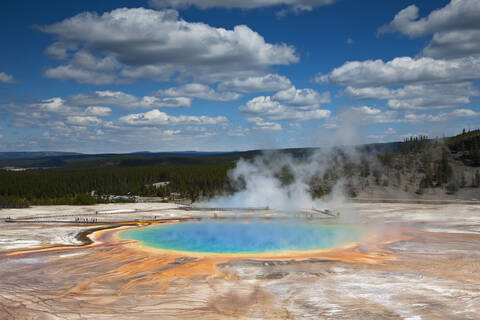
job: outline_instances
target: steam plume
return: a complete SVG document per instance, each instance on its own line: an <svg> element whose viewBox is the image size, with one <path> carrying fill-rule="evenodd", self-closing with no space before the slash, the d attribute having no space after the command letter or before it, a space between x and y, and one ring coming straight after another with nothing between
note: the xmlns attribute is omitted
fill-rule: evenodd
<svg viewBox="0 0 480 320"><path fill-rule="evenodd" d="M342 182L337 172L345 160L345 155L337 150L330 149L323 151L319 150L308 152L283 152L277 151L264 153L252 159L240 159L237 163L235 168L228 173L232 186L238 191L230 195L219 196L201 204L202 206L225 207L266 207L288 211L297 211L303 209L326 207L325 201L313 196L324 191L313 188L328 188L330 192L328 199L330 205L344 201ZM332 185L327 186L329 179L333 180Z"/></svg>

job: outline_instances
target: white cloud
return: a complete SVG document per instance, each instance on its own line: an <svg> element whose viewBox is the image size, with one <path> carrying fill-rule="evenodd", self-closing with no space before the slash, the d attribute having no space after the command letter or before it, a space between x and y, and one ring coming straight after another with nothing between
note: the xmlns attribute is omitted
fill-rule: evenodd
<svg viewBox="0 0 480 320"><path fill-rule="evenodd" d="M112 109L108 107L94 106L90 106L85 109L85 113L86 115L97 116L107 116L111 114L112 110Z"/></svg>
<svg viewBox="0 0 480 320"><path fill-rule="evenodd" d="M368 115L376 115L381 113L381 111L380 109L367 106L362 106L358 107L352 107L351 109L360 113Z"/></svg>
<svg viewBox="0 0 480 320"><path fill-rule="evenodd" d="M29 111L31 115L35 117L38 113L38 118L42 118L42 113L45 114L51 113L61 115L93 116L106 116L111 115L112 109L108 107L98 106L93 106L77 105L68 100L65 100L59 97L49 99L43 100L37 103L30 104L25 106L17 106L17 108L20 112L20 110Z"/></svg>
<svg viewBox="0 0 480 320"><path fill-rule="evenodd" d="M212 125L224 123L228 122L227 118L223 116L212 117L204 116L187 116L183 115L177 116L172 116L155 109L144 113L132 114L124 116L119 119L119 123L134 126L154 126L177 125L185 125L189 124L202 125Z"/></svg>
<svg viewBox="0 0 480 320"><path fill-rule="evenodd" d="M77 48L74 44L66 42L54 42L45 49L45 54L46 54L52 58L60 60L66 59L69 55L69 52L73 50L78 49Z"/></svg>
<svg viewBox="0 0 480 320"><path fill-rule="evenodd" d="M98 125L102 122L98 117L108 116L112 113L112 108L101 106L78 106L70 103L70 102L59 97L44 100L33 103L25 104L19 104L9 103L0 105L0 108L10 113L13 117L12 125L18 127L36 127L34 126L43 127L63 127L65 123L78 126L87 126Z"/></svg>
<svg viewBox="0 0 480 320"><path fill-rule="evenodd" d="M297 89L293 87L278 92L273 96L259 96L250 100L238 109L249 116L265 117L271 120L294 120L301 121L321 119L329 117L331 112L328 110L319 109L320 103L330 102L330 96L328 92L321 94L311 89Z"/></svg>
<svg viewBox="0 0 480 320"><path fill-rule="evenodd" d="M164 8L168 7L179 8L185 8L191 6L195 6L201 9L205 9L217 7L226 8L232 8L251 9L276 6L285 5L291 7L295 12L304 11L311 11L313 8L326 5L333 4L336 0L150 0L150 5L155 8Z"/></svg>
<svg viewBox="0 0 480 320"><path fill-rule="evenodd" d="M429 85L423 84L408 85L398 89L390 89L386 87L366 87L362 88L348 87L342 93L356 99L375 99L388 100L388 106L395 109L437 109L453 107L470 103L470 97L480 95L479 91L469 82L464 83L442 84L433 84Z"/></svg>
<svg viewBox="0 0 480 320"><path fill-rule="evenodd" d="M449 112L443 112L436 114L405 114L405 122L444 122L449 121L456 118L464 118L479 117L480 113L469 109L459 109Z"/></svg>
<svg viewBox="0 0 480 320"><path fill-rule="evenodd" d="M318 105L331 102L330 92L325 92L321 94L315 90L309 89L297 89L293 86L288 89L283 90L278 92L274 95L273 99L281 102L289 106L293 106L298 107L301 109L309 109L318 107Z"/></svg>
<svg viewBox="0 0 480 320"><path fill-rule="evenodd" d="M219 86L219 90L244 92L248 93L255 92L262 92L275 91L287 89L292 86L291 81L287 78L283 76L276 74L266 74L268 75L250 77L242 78L236 78L222 82Z"/></svg>
<svg viewBox="0 0 480 320"><path fill-rule="evenodd" d="M28 107L30 107L35 110L35 109L42 112L49 112L63 114L71 114L76 111L73 107L65 104L65 100L59 97L54 97L56 98L45 99L47 100L42 100L41 102L32 104Z"/></svg>
<svg viewBox="0 0 480 320"><path fill-rule="evenodd" d="M168 136L171 136L176 135L182 132L180 131L182 130L164 130L163 133Z"/></svg>
<svg viewBox="0 0 480 320"><path fill-rule="evenodd" d="M198 98L207 100L218 101L223 101L223 102L236 100L242 97L242 95L234 92L226 91L222 92L218 92L206 85L198 83L190 83L185 85L177 87L173 87L165 90L160 90L156 92L157 95L175 98L179 97Z"/></svg>
<svg viewBox="0 0 480 320"><path fill-rule="evenodd" d="M419 10L416 5L412 5L400 11L389 25L384 26L379 29L380 33L398 31L412 37L417 37L441 31L464 30L480 29L480 2L477 0L453 0L443 8L432 11L428 17L419 19Z"/></svg>
<svg viewBox="0 0 480 320"><path fill-rule="evenodd" d="M384 134L388 135L392 135L397 133L395 129L394 131L394 129L390 127L390 128L387 129L384 133Z"/></svg>
<svg viewBox="0 0 480 320"><path fill-rule="evenodd" d="M274 44L266 43L263 37L245 25L239 25L230 30L212 27L203 23L192 23L179 19L177 10L159 11L141 8L132 9L121 8L99 15L95 13L84 12L55 24L39 27L44 32L57 36L56 47L76 46L71 57L67 51L57 56L67 56L66 64L46 70L45 76L61 79L69 79L87 83L102 84L131 79L147 77L159 81L166 81L175 74L181 77L194 78L206 81L216 81L227 78L259 75L273 65L286 65L299 61L294 48L285 44Z"/></svg>
<svg viewBox="0 0 480 320"><path fill-rule="evenodd" d="M68 98L69 102L76 105L111 105L128 108L150 108L173 107L189 107L191 104L191 99L186 97L165 97L161 98L152 96L139 97L119 91L111 91L107 90L105 91L96 91L92 93L75 95Z"/></svg>
<svg viewBox="0 0 480 320"><path fill-rule="evenodd" d="M18 81L11 75L7 74L3 72L0 72L0 83L15 83Z"/></svg>
<svg viewBox="0 0 480 320"><path fill-rule="evenodd" d="M324 125L322 125L324 128L335 129L342 127L348 128L349 127L362 126L375 124L398 123L408 123L413 124L429 122L447 122L462 118L473 118L480 117L480 112L469 109L462 108L446 112L440 112L436 114L424 113L415 113L411 112L403 113L393 110L386 110L374 107L366 106L360 106L347 108L334 117L328 119ZM380 135L375 135L375 138L384 138L388 135L394 135L398 132L392 128L389 128Z"/></svg>
<svg viewBox="0 0 480 320"><path fill-rule="evenodd" d="M268 122L263 119L260 117L252 117L245 119L249 122L251 122L255 123L255 125L252 130L271 131L278 131L282 130L282 126L280 124L272 122Z"/></svg>
<svg viewBox="0 0 480 320"><path fill-rule="evenodd" d="M476 0L453 0L444 7L433 11L427 17L419 18L419 8L413 4L398 13L391 23L379 29L379 34L398 31L410 37L418 37L433 34L433 38L423 51L423 56L414 57L398 57L388 61L379 60L349 61L325 75L318 74L315 81L347 86L343 94L355 99L386 100L388 107L397 110L423 110L459 107L471 103L471 97L480 95L474 84L480 77L480 2ZM371 115L366 118L366 122L375 120L382 122L445 121L463 116L467 109L458 109L453 111L434 114L418 114L410 112L401 117L392 111L382 111L373 117Z"/></svg>
<svg viewBox="0 0 480 320"><path fill-rule="evenodd" d="M242 126L238 126L238 127L230 129L227 133L228 136L235 137L242 137L247 135L250 131L250 129L248 128L243 128Z"/></svg>
<svg viewBox="0 0 480 320"><path fill-rule="evenodd" d="M114 57L110 56L102 58L97 57L85 50L81 50L76 52L70 61L69 64L47 69L45 70L44 75L49 78L53 78L63 80L74 80L80 83L89 83L98 85L112 83L115 81L115 71L120 66Z"/></svg>
<svg viewBox="0 0 480 320"><path fill-rule="evenodd" d="M3 137L2 133L1 135L0 133L0 139L4 138Z"/></svg>
<svg viewBox="0 0 480 320"><path fill-rule="evenodd" d="M97 126L101 124L102 120L96 117L92 116L71 116L67 117L67 123L72 125L79 126Z"/></svg>
<svg viewBox="0 0 480 320"><path fill-rule="evenodd" d="M350 127L361 125L366 125L384 123L393 123L402 122L398 112L393 110L383 110L379 108L368 106L357 106L343 109L338 115L327 120L323 127L332 129L333 128L345 127L346 130L350 130Z"/></svg>
<svg viewBox="0 0 480 320"><path fill-rule="evenodd" d="M461 118L476 117L480 116L480 113L470 109L458 109L447 112L442 112L435 114L428 114L424 113L420 114L416 113L407 113L402 116L396 111L384 110L366 106L360 107L353 107L344 111L344 115L349 117L351 119L355 119L359 123L367 124L372 123L392 123L405 122L409 123L418 122L444 122L452 120L456 118ZM392 134L394 130L390 128L384 134Z"/></svg>
<svg viewBox="0 0 480 320"><path fill-rule="evenodd" d="M387 62L379 59L375 60L357 61L347 62L340 67L336 68L326 75L319 74L316 78L316 82L325 82L333 84L347 85L357 87L368 87L385 86L399 84L426 83L445 83L469 81L477 79L480 79L480 58L469 57L449 60L442 60L425 57L418 58L404 57L399 57Z"/></svg>
<svg viewBox="0 0 480 320"><path fill-rule="evenodd" d="M379 29L379 33L393 32L398 31L410 37L418 37L433 34L433 39L423 51L424 55L436 58L456 58L480 54L480 2L477 0L453 0L443 8L432 11L427 17L419 19L419 7L412 5L402 10L396 15L391 23Z"/></svg>
<svg viewBox="0 0 480 320"><path fill-rule="evenodd" d="M423 55L435 58L454 58L466 56L478 56L480 53L480 30L468 31L458 31L435 33L432 40L423 51Z"/></svg>

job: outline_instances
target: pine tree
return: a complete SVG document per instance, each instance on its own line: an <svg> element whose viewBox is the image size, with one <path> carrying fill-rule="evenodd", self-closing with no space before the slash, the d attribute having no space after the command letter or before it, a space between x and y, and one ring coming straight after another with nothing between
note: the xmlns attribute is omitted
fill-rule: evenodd
<svg viewBox="0 0 480 320"><path fill-rule="evenodd" d="M460 184L460 188L465 188L467 184L466 177L465 178L465 174L466 173L462 172Z"/></svg>
<svg viewBox="0 0 480 320"><path fill-rule="evenodd" d="M472 186L477 188L480 187L480 171L478 170L477 169L473 179L474 180L474 184L473 182Z"/></svg>
<svg viewBox="0 0 480 320"><path fill-rule="evenodd" d="M443 150L442 157L441 161L437 169L437 184L440 185L451 182L453 175L453 170L451 166L449 164L446 150Z"/></svg>
<svg viewBox="0 0 480 320"><path fill-rule="evenodd" d="M471 157L474 164L475 165L480 165L480 149L478 143L478 139L476 138L474 138L471 149Z"/></svg>

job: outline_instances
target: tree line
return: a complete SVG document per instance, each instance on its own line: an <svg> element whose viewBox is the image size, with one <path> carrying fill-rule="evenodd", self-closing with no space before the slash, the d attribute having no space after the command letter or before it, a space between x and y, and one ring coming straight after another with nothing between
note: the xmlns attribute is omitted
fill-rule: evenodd
<svg viewBox="0 0 480 320"><path fill-rule="evenodd" d="M111 202L105 195L115 195L119 196L130 195L167 197L173 193L177 193L183 198L187 198L194 201L201 197L210 197L221 191L228 190L227 171L232 167L234 163L217 164L210 165L192 165L116 168L80 170L50 169L40 169L17 172L7 171L0 171L0 207L24 207L29 205L78 204L78 205ZM152 183L168 181L167 185L156 188Z"/></svg>

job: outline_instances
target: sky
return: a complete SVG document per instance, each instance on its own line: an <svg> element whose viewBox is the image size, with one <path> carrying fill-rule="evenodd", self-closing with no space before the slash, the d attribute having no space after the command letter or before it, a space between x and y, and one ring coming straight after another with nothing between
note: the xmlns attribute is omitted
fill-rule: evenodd
<svg viewBox="0 0 480 320"><path fill-rule="evenodd" d="M0 3L0 32L4 42L0 50L0 151L64 151L90 153L153 151L224 151L300 147L316 147L397 141L416 135L441 137L480 127L480 0L365 0L163 0L41 1L7 0Z"/></svg>

